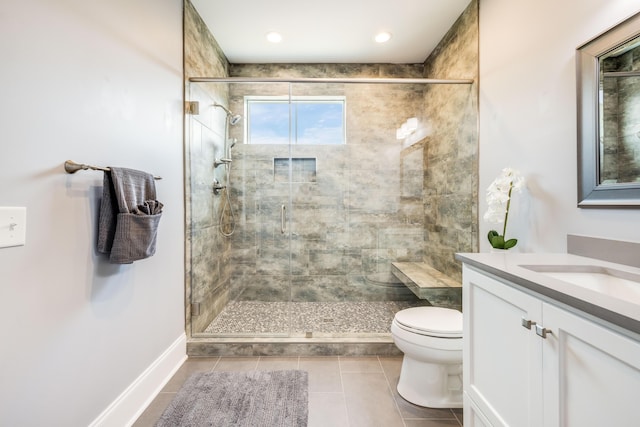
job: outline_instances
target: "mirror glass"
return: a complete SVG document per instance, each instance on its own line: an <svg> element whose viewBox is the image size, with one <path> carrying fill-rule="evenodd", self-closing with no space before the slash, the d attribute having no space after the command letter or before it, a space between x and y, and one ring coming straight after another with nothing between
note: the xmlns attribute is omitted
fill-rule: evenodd
<svg viewBox="0 0 640 427"><path fill-rule="evenodd" d="M576 53L578 125L578 207L640 207L640 14L637 14L577 48Z"/></svg>
<svg viewBox="0 0 640 427"><path fill-rule="evenodd" d="M640 37L636 37L623 45L599 57L600 81L599 107L600 113L599 129L601 130L599 141L599 184L633 183L640 182Z"/></svg>

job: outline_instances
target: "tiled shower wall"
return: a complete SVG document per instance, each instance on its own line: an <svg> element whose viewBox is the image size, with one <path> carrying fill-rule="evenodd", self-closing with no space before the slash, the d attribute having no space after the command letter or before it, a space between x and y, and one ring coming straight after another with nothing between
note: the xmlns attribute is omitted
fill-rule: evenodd
<svg viewBox="0 0 640 427"><path fill-rule="evenodd" d="M396 129L408 118L420 113L424 99L424 85L340 84L292 84L292 95L346 96L346 145L292 145L291 156L295 159L315 159L315 170L312 182L284 182L274 169L279 159L289 157L289 146L237 144L233 150L232 197L239 226L232 239L232 297L239 300L313 302L414 300L414 296L390 274L391 261L421 261L423 257L424 217L422 201L423 169L421 147L404 148L401 141L396 140ZM348 65L232 65L230 75L260 77L271 76L418 77L423 67L412 66ZM256 84L234 84L229 92L232 111L243 111L243 96L279 93L286 89ZM284 204L287 210L287 233L281 233L281 209ZM242 142L242 131L234 129L233 136ZM289 191L293 197L289 205Z"/></svg>
<svg viewBox="0 0 640 427"><path fill-rule="evenodd" d="M203 331L229 301L230 289L230 268L229 261L231 250L230 241L222 236L219 231L220 197L214 198L212 192L213 179L223 180L223 168L213 169L213 160L223 152L224 124L221 111L211 106L214 100L226 104L227 85L187 85L185 91L187 100L199 102L200 115L186 115L185 155L186 233L186 310L187 322L193 332ZM226 77L228 73L228 60L190 2L186 0L184 14L184 65L185 79L192 77ZM191 316L191 301L200 302L200 316Z"/></svg>
<svg viewBox="0 0 640 427"><path fill-rule="evenodd" d="M477 210L478 190L478 102L477 88L478 66L478 0L473 0L465 11L425 62L424 78L476 79L476 84L463 86L443 85L429 85L425 91L424 115L431 123L432 132L425 144L424 155L424 186L425 234L424 253L426 262L449 276L461 280L461 264L454 259L455 252L478 252L478 214Z"/></svg>

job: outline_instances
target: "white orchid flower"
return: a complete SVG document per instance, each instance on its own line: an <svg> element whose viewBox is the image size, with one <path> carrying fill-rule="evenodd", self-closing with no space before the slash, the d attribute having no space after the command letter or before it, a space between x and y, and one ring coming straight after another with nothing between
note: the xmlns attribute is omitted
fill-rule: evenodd
<svg viewBox="0 0 640 427"><path fill-rule="evenodd" d="M499 224L504 223L502 236L495 229L489 232L488 238L493 248L508 249L517 244L517 239L510 239L505 241L506 228L511 198L513 191L520 192L525 185L525 181L520 172L514 169L508 167L503 169L501 173L489 186L486 193L487 211L483 217L486 221Z"/></svg>

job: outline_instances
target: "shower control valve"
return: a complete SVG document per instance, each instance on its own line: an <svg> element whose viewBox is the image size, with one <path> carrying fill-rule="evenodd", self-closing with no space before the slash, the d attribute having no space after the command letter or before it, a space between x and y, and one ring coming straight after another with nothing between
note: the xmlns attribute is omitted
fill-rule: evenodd
<svg viewBox="0 0 640 427"><path fill-rule="evenodd" d="M216 179L213 180L213 185L212 190L215 195L219 195L222 190L226 188L226 186L222 184Z"/></svg>

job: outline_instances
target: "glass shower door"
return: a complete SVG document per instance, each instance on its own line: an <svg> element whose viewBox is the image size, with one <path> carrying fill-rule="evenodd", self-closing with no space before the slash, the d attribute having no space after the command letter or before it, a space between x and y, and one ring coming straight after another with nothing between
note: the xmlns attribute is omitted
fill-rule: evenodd
<svg viewBox="0 0 640 427"><path fill-rule="evenodd" d="M392 314L417 302L412 292L391 274L391 262L423 260L426 213L424 209L424 144L407 144L396 139L396 128L421 109L424 95L421 87L405 84L233 82L191 86L190 95L201 102L198 116L189 119L188 176L189 264L191 336L196 337L239 338L320 338L387 337ZM228 194L236 230L228 237L220 232L224 214L224 199ZM232 125L227 120L241 112L243 121ZM223 188L217 195L213 189L216 181ZM231 161L216 166L221 157Z"/></svg>
<svg viewBox="0 0 640 427"><path fill-rule="evenodd" d="M214 206L211 210L211 226L208 234L210 250L202 253L199 245L193 246L191 260L192 299L206 301L209 295L215 295L205 304L200 304L200 313L191 316L192 325L209 323L201 330L192 327L192 335L201 332L203 336L230 337L286 337L290 335L291 267L290 230L288 222L290 210L289 160L290 156L288 107L289 83L240 83L226 83L220 102L232 113L242 112L242 122L218 133L218 142L213 144L214 157L226 156L232 162L214 169L213 174L217 179L218 169L230 168L229 180L222 176L218 179L229 193L235 226L232 236L225 236L212 231L219 227L224 216L221 210L221 199L226 194L211 195ZM280 107L266 112L264 103L257 102L266 99L277 99ZM216 119L219 129L223 129L224 116ZM201 292L202 284L211 280L211 286ZM199 209L196 202L192 202L193 209ZM284 133L279 130L284 120Z"/></svg>

